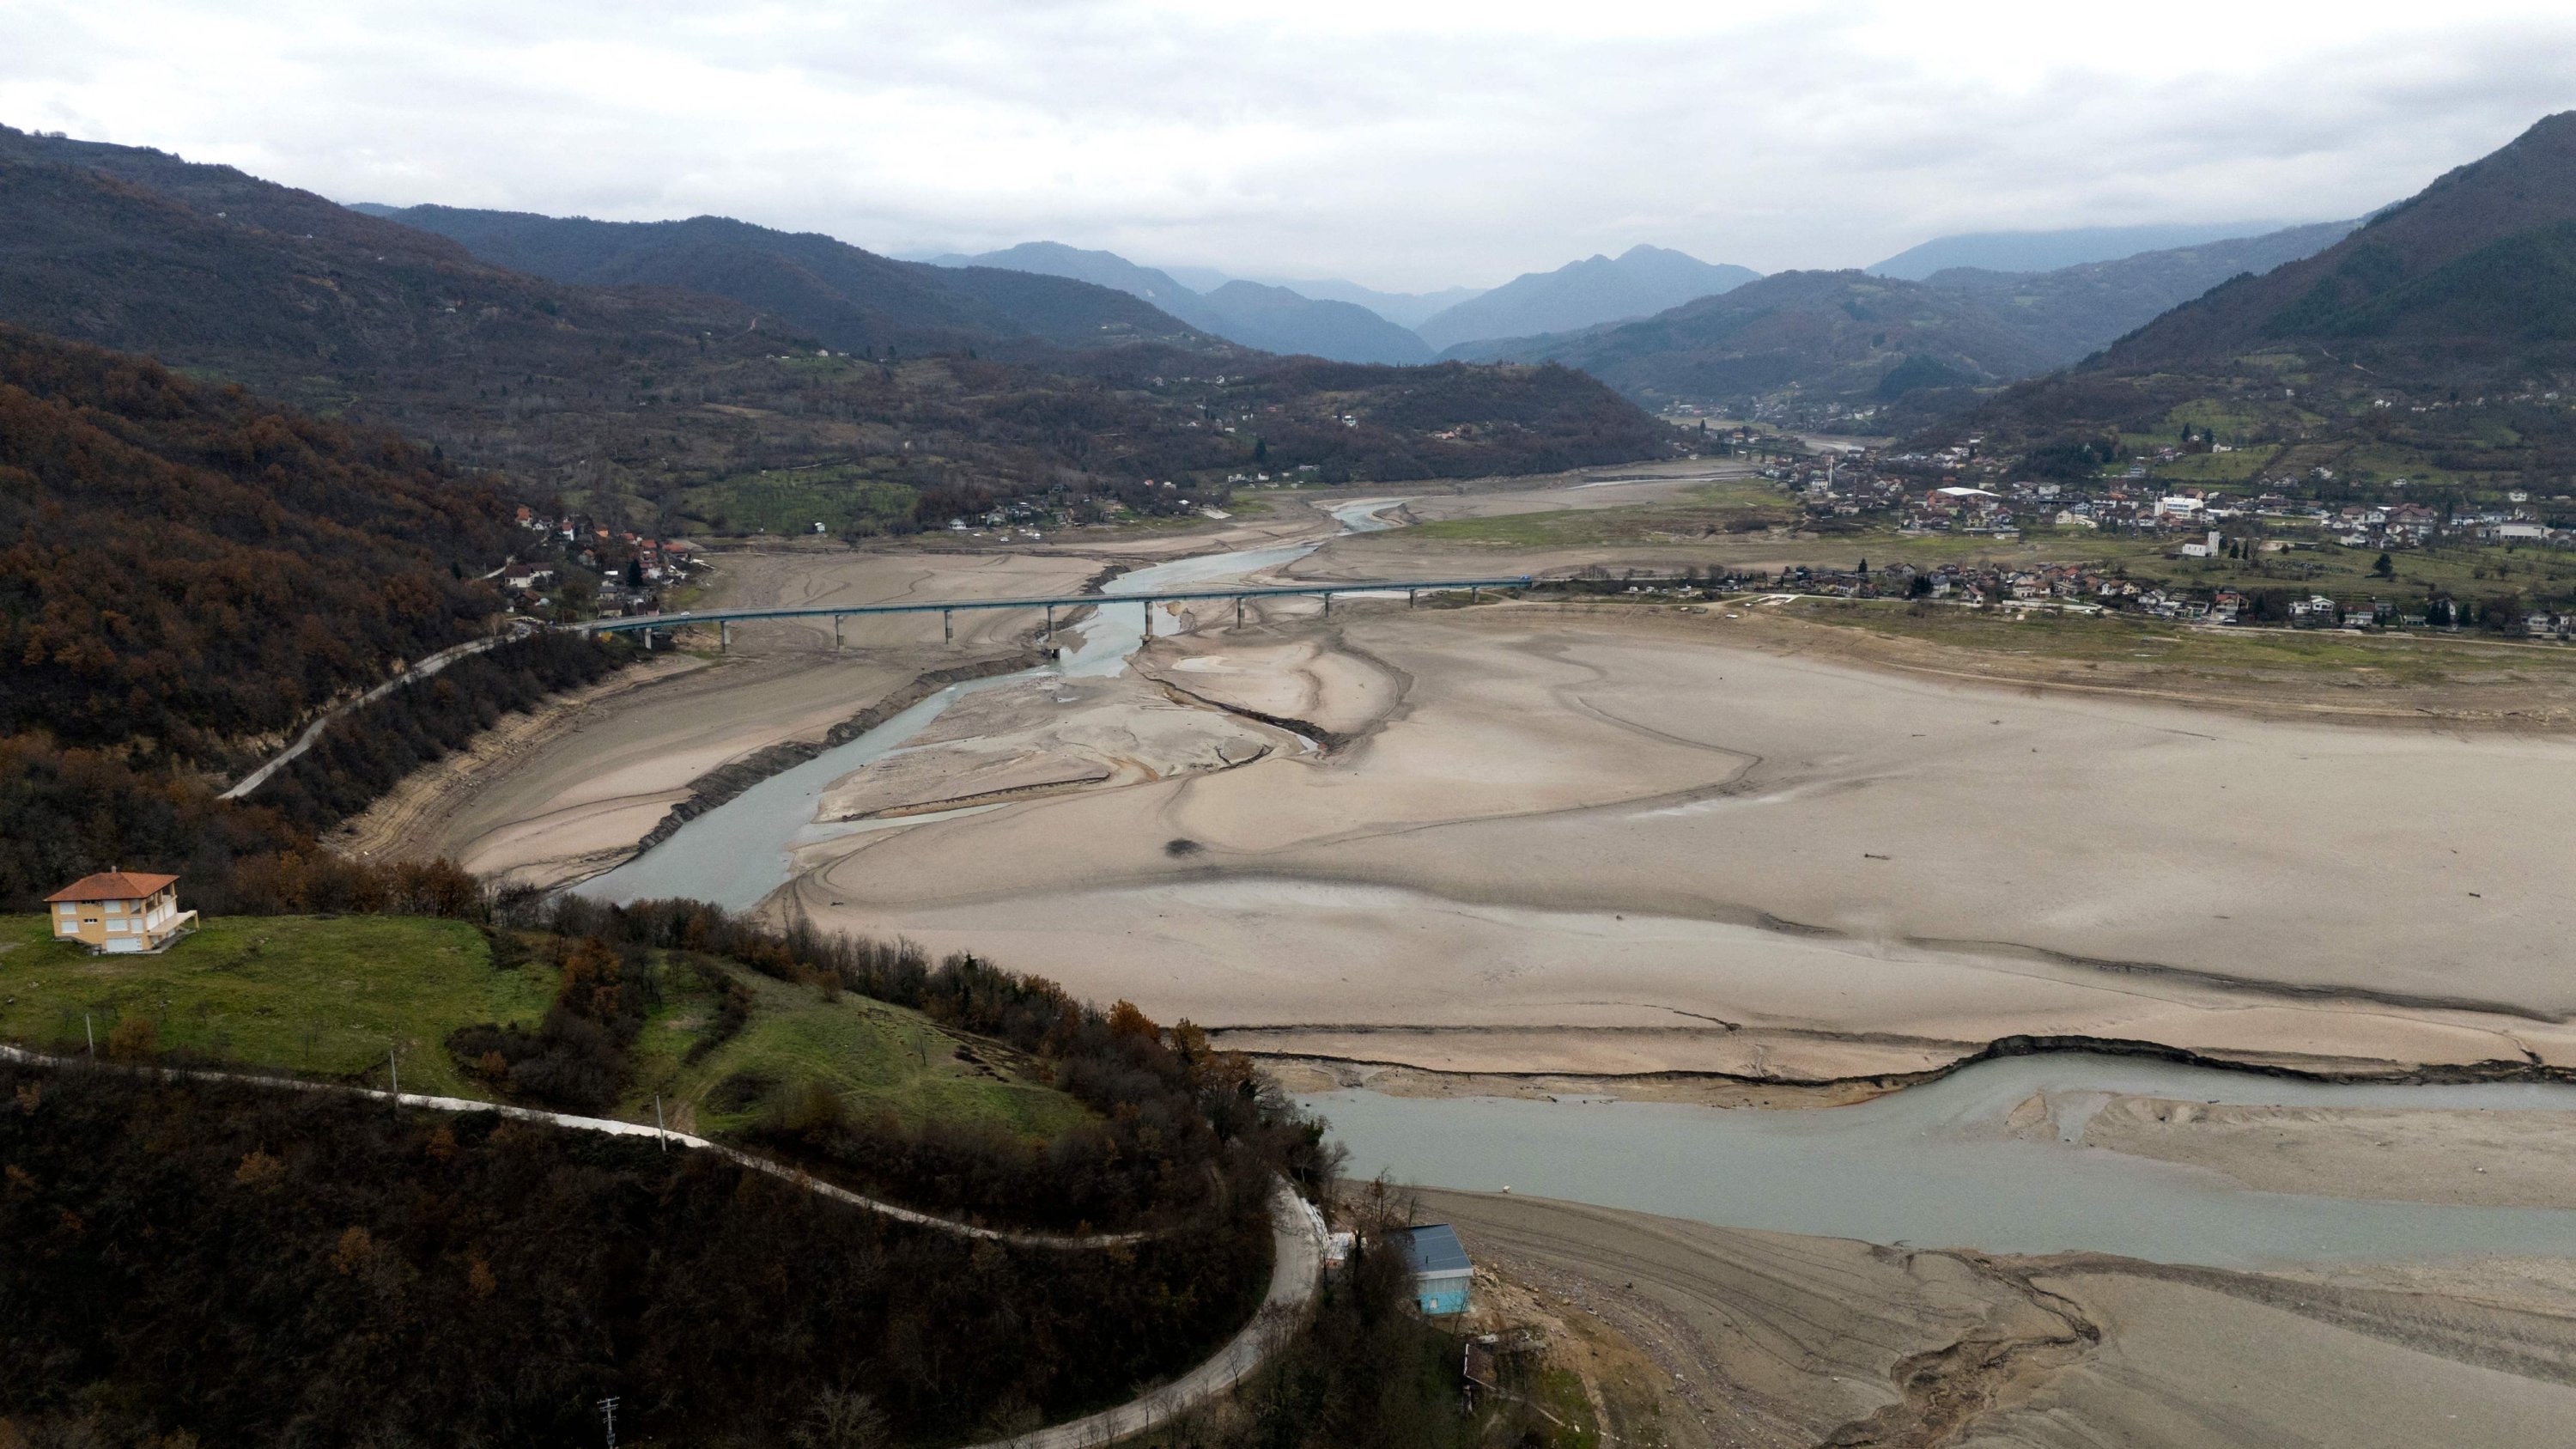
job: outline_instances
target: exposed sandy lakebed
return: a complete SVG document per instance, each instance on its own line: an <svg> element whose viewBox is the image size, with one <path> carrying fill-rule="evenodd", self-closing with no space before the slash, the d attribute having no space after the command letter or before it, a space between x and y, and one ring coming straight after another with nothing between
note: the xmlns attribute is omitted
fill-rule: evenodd
<svg viewBox="0 0 2576 1449"><path fill-rule="evenodd" d="M1200 685L1227 677L1191 659L1297 661L1306 678L1200 691L1210 702L1257 710L1317 688L1308 647L1362 663L1398 697L1359 700L1339 750L1049 798L817 847L790 894L822 922L983 952L1091 995L1225 1028L1235 1046L1455 1071L1740 1073L1806 1080L1927 1070L2012 1035L2119 1039L2333 1074L2488 1062L2576 1065L2576 986L2557 948L2571 915L2565 821L2576 816L2576 747L2565 740L2310 727L2091 698L2026 697L1630 630L1622 621L1507 607L1438 611L1347 605L1329 626L1294 622L1165 642L1150 667L1159 678Z"/></svg>

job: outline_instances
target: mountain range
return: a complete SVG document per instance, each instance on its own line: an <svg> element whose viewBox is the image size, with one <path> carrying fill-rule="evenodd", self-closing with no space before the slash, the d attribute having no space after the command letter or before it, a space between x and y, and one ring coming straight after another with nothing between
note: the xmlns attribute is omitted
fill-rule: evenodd
<svg viewBox="0 0 2576 1449"><path fill-rule="evenodd" d="M1943 432L1979 432L1999 447L2112 446L2117 438L2193 425L2217 429L2222 438L2371 451L2369 460L2315 463L2331 472L2406 472L2419 483L2448 475L2518 470L2563 492L2576 464L2576 136L2576 111L2548 116L2497 152L2451 171L2318 252L2259 274L2242 274L2138 328L2077 367L2006 390Z"/></svg>
<svg viewBox="0 0 2576 1449"><path fill-rule="evenodd" d="M2005 272L2039 272L2123 258L2146 252L2184 249L2283 230L2279 221L2204 224L2157 224L1963 233L1932 238L1865 269L1872 274L1921 281L1943 270L1962 267Z"/></svg>
<svg viewBox="0 0 2576 1449"><path fill-rule="evenodd" d="M829 239L716 218L634 225L437 208L392 218L158 151L0 131L0 323L151 357L197 378L241 383L314 413L392 428L463 464L505 470L521 497L551 496L636 528L677 526L687 500L758 470L831 460L849 486L885 502L883 526L910 527L919 499L953 510L961 498L1065 487L1166 510L1188 497L1148 480L1221 479L1259 464L1371 480L1560 468L1654 454L1665 433L1594 380L1561 368L1378 368L1287 359L1224 342L1117 288L1003 268L947 269L893 261Z"/></svg>
<svg viewBox="0 0 2576 1449"><path fill-rule="evenodd" d="M1760 274L1742 266L1706 263L1676 251L1639 244L1615 258L1599 255L1544 273L1530 273L1430 317L1416 329L1427 343L1446 352L1475 341L1563 331L1649 315L1701 298L1719 294L1757 279Z"/></svg>
<svg viewBox="0 0 2576 1449"><path fill-rule="evenodd" d="M1705 264L1680 252L1640 245L1615 258L1596 256L1544 273L1528 273L1492 290L1453 288L1434 294L1387 294L1342 281L1257 283L1205 268L1158 269L1141 266L1111 252L1037 242L971 256L953 253L927 258L933 265L998 267L1077 279L1127 292L1210 334L1269 351L1310 354L1345 361L1418 363L1477 340L1572 328L1645 315L1742 284L1760 275L1743 267Z"/></svg>
<svg viewBox="0 0 2576 1449"><path fill-rule="evenodd" d="M2030 274L1950 268L1918 281L1859 271L1782 273L1636 321L1561 334L1461 345L1451 355L1485 360L1556 361L1590 372L1651 408L1684 401L1738 408L1770 404L1873 414L1894 406L1904 423L1972 404L1981 390L2069 364L2240 272L2269 269L2328 247L2350 229L2351 223L2329 223Z"/></svg>
<svg viewBox="0 0 2576 1449"><path fill-rule="evenodd" d="M1285 288L1229 279L1204 293L1185 286L1165 272L1136 264L1108 251L1079 249L1053 242L1035 242L973 257L951 255L933 259L933 265L958 269L997 269L1075 279L1127 293L1209 334L1266 351L1364 363L1411 364L1430 361L1434 352L1416 334L1353 302L1314 299Z"/></svg>
<svg viewBox="0 0 2576 1449"><path fill-rule="evenodd" d="M1396 325L1412 329L1440 311L1483 294L1485 288L1453 286L1426 293L1388 292L1338 278L1255 278L1240 278L1283 288L1314 300L1348 302L1366 308ZM1239 278L1211 268L1170 266L1161 270L1200 293L1209 292Z"/></svg>

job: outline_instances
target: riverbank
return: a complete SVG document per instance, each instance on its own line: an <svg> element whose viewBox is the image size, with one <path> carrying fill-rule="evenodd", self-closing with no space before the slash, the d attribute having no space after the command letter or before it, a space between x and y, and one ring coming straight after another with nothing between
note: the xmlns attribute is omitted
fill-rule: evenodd
<svg viewBox="0 0 2576 1449"><path fill-rule="evenodd" d="M961 617L953 645L920 618L854 616L835 651L828 622L764 621L736 628L730 651L668 655L636 684L510 723L455 761L415 775L359 823L348 840L351 850L451 858L502 883L551 888L590 878L629 858L678 814L685 819L754 779L828 746L836 729L965 674L1026 665L1039 617L1032 611L979 611ZM869 554L846 550L776 549L722 555L710 602L741 607L884 603L925 595L1007 597L1075 589L1101 572L1097 561L1075 556Z"/></svg>
<svg viewBox="0 0 2576 1449"><path fill-rule="evenodd" d="M1756 1232L1526 1197L1424 1190L1423 1217L1452 1222L1478 1263L1545 1291L1606 1323L1675 1383L1689 1409L1659 1416L1670 1445L1804 1444L2097 1446L2103 1444L2576 1445L2576 1278L2567 1262L2496 1262L2430 1276L2351 1267L2332 1274L2246 1273L2142 1263L2093 1253L2029 1257L1887 1248L1837 1239Z"/></svg>

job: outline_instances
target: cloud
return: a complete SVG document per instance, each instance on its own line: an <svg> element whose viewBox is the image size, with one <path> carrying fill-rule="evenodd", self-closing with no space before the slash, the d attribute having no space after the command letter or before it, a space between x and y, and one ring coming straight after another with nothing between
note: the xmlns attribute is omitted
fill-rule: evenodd
<svg viewBox="0 0 2576 1449"><path fill-rule="evenodd" d="M2320 27L2312 6L2175 0L2152 7L1775 3L1596 6L1331 1L1259 9L1133 0L964 0L934 6L804 0L726 6L442 0L396 9L282 0L255 9L207 0L129 0L114 7L19 0L0 67L0 120L218 160L343 199L442 202L639 219L717 212L890 249L997 246L1042 237L1253 274L1345 275L1392 287L1484 283L1644 240L1767 269L1864 264L1942 231L2173 220L2347 217L2401 196L2576 100L2576 17L2551 4L2458 0L2438 13L2357 0Z"/></svg>

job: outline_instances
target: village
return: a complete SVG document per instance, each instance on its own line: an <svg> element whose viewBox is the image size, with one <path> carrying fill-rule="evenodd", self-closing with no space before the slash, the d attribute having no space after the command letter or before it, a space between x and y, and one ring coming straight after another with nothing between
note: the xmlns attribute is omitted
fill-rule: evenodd
<svg viewBox="0 0 2576 1449"><path fill-rule="evenodd" d="M2002 547L2058 537L2067 543L2070 561L2005 564L1971 560L1918 566L1901 560L1840 570L1797 567L1755 575L1712 577L1701 587L1710 591L1768 590L1849 598L1894 598L2006 610L2120 611L2194 623L2364 630L2479 627L2510 636L2576 638L2576 599L2536 597L2500 582L2523 551L2576 550L2576 500L2509 489L2493 500L2348 500L2332 495L2402 490L2403 478L2361 488L2319 466L2297 481L2260 481L2251 489L2172 484L2152 478L2149 462L2129 462L2120 476L2067 482L2016 478L2002 461L1980 457L1974 440L1932 453L1851 449L1766 457L1758 475L1783 488L1802 510L1799 531L1823 540L1883 531L1900 554L1909 540L1923 540L1947 554L1973 538ZM2438 551L2495 555L2493 589L2429 587L2400 573L2410 554ZM2374 551L2366 592L2306 581L2327 571L2310 562L2330 550ZM2182 448L2161 448L2157 462L2185 455ZM1759 446L1750 430L1738 429L1741 446ZM2195 437L2194 451L2226 447ZM2472 564L2469 575L2483 580L2491 568ZM2107 542L2100 559L2080 557ZM2195 571L2220 575L2196 584Z"/></svg>

